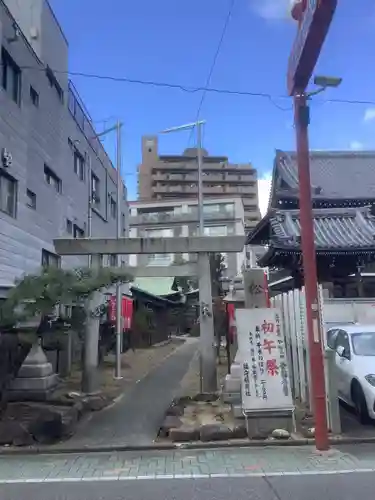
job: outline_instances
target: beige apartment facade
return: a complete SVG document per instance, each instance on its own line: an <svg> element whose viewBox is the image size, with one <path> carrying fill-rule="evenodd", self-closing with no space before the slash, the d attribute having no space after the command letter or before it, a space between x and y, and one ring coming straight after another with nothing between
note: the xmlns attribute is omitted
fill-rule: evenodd
<svg viewBox="0 0 375 500"><path fill-rule="evenodd" d="M199 236L199 217L197 200L187 198L181 199L176 198L172 200L135 201L129 202L130 213L129 217L130 237L159 238ZM209 236L222 236L241 235L245 237L244 210L242 198L237 196L205 199L203 212L204 218L204 235ZM187 254L180 255L167 254L153 255L132 255L129 262L130 266L167 266L184 262L196 262L197 255ZM224 255L225 259L225 270L224 275L231 278L237 275L246 266L250 265L246 263L247 253L244 248L243 252Z"/></svg>
<svg viewBox="0 0 375 500"><path fill-rule="evenodd" d="M197 148L186 149L182 155L158 155L158 136L143 136L142 141L142 162L138 167L138 196L140 201L155 200L159 201L180 198L196 200L198 196L198 177ZM203 166L203 194L205 199L223 197L227 198L236 197L241 197L243 202L245 227L251 230L261 219L258 202L257 171L249 164L231 164L226 156L211 156L203 148L202 152Z"/></svg>

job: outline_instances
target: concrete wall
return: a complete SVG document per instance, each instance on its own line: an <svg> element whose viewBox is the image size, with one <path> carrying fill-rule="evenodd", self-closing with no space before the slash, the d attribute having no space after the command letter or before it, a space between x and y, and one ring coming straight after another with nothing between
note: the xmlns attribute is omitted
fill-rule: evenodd
<svg viewBox="0 0 375 500"><path fill-rule="evenodd" d="M88 158L91 157L92 169L99 179L101 202L93 216L92 236L116 236L116 222L109 212L108 194L116 192L116 173L104 151L99 147L99 161L87 138L93 131L86 120L86 128L78 125L68 108L72 101L72 91L69 98L68 81L66 75L55 75L64 91L63 101L59 97L55 88L51 86L41 63L25 38L21 36L16 41L7 42L14 35L13 20L0 1L0 38L3 46L20 68L34 66L39 70L22 69L21 99L19 106L0 86L0 150L5 147L13 157L13 164L7 171L17 182L17 209L15 218L0 211L0 288L12 285L15 277L34 270L40 266L42 249L54 252L53 239L60 236L69 237L67 230L67 218L87 233L88 197L89 193ZM42 38L41 53L46 61L54 61L53 67L64 67L67 63L67 44L57 23L45 1L41 16ZM82 182L74 172L74 146L86 157L85 166L85 177ZM44 180L44 167L46 163L61 180L62 189L60 194ZM65 266L76 265L87 262L85 258L71 257L62 259ZM36 210L27 206L27 188L36 194ZM39 93L39 107L33 104L30 97L30 85ZM27 21L27 10L20 9L20 23ZM32 4L31 0L20 0L18 4ZM13 0L15 10L17 1Z"/></svg>

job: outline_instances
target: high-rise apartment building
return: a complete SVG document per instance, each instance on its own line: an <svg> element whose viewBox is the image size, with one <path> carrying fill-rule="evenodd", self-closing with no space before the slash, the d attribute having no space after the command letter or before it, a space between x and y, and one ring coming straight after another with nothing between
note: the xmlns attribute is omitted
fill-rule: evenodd
<svg viewBox="0 0 375 500"><path fill-rule="evenodd" d="M182 155L159 155L158 148L158 138L154 136L144 136L142 140L142 162L138 167L138 188L139 200L168 200L176 198L197 199L198 193L198 173L197 148L186 149ZM203 194L205 199L212 198L236 196L241 195L245 212L245 222L246 228L253 228L261 218L258 203L257 171L249 164L231 164L226 156L211 156L203 148L202 152L203 166Z"/></svg>

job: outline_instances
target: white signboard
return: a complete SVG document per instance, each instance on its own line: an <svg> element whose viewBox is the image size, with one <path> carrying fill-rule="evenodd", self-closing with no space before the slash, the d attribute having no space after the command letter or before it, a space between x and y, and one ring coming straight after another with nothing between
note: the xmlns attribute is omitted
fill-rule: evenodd
<svg viewBox="0 0 375 500"><path fill-rule="evenodd" d="M241 385L243 410L249 412L253 411L286 410L294 408L290 385L289 372L280 311L275 308L266 308L262 309L236 309L236 319L238 346L242 368L242 378Z"/></svg>

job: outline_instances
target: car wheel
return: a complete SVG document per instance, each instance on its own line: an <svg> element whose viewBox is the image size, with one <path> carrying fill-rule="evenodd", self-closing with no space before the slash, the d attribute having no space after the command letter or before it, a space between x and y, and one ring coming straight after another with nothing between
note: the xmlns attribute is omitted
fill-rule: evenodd
<svg viewBox="0 0 375 500"><path fill-rule="evenodd" d="M358 382L355 382L353 386L353 401L359 420L361 424L368 424L371 420L369 416L366 400L362 388Z"/></svg>

